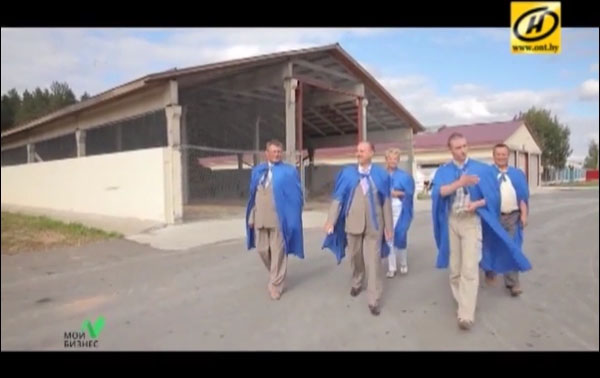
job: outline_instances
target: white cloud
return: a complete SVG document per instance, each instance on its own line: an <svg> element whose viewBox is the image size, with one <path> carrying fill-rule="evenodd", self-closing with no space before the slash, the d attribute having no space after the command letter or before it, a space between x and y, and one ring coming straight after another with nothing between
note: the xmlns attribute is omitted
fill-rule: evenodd
<svg viewBox="0 0 600 378"><path fill-rule="evenodd" d="M483 92L487 90L482 86L475 84L469 83L465 83L463 84L457 84L452 86L452 91L458 94L475 94Z"/></svg>
<svg viewBox="0 0 600 378"><path fill-rule="evenodd" d="M562 123L568 125L571 131L570 141L574 156L586 156L587 148L590 139L598 136L598 117L576 117L569 112L568 105L577 100L577 90L560 90L550 89L537 91L525 89L495 92L482 86L472 83L455 84L452 88L452 92L448 95L442 95L436 90L433 81L423 76L409 75L398 77L379 77L380 82L426 127L437 127L441 125L454 125L471 123L501 121L510 120L521 111L525 111L534 106L540 108L550 109L559 119Z"/></svg>
<svg viewBox="0 0 600 378"><path fill-rule="evenodd" d="M14 87L21 91L39 86L49 86L53 80L66 81L79 96L85 91L94 94L153 72L273 52L335 43L344 37L368 38L390 31L390 29L272 28L166 29L25 29L1 28L1 89L3 93ZM449 95L441 95L431 78L421 75L388 76L383 73L386 67L361 63L425 126L506 120L532 106L549 108L562 119L568 115L567 104L576 99L598 99L598 80L591 79L570 91L547 90L539 91L525 89L495 92L476 83L456 83ZM598 117L591 119L570 119L566 121L572 128L573 149L586 154L589 133L598 133ZM508 43L508 31L504 29L480 29L472 36L460 33L438 38L437 42L457 45L471 43L476 38ZM596 33L586 31L566 33L570 39L576 38L583 45L582 39L598 38ZM419 33L411 33L410 38L423 38ZM594 63L591 68L597 72L598 64Z"/></svg>
<svg viewBox="0 0 600 378"><path fill-rule="evenodd" d="M1 28L2 94L14 87L21 91L39 86L49 86L53 80L66 81L78 95L86 91L91 94L97 93L147 74L176 67L184 67L244 57L260 54L336 43L343 37L367 38L388 32L388 29L368 28L248 28L182 29L29 29Z"/></svg>
<svg viewBox="0 0 600 378"><path fill-rule="evenodd" d="M492 118L493 114L489 110L485 100L470 96L459 99L447 101L441 105L446 109L449 110L454 117L466 120L479 120Z"/></svg>
<svg viewBox="0 0 600 378"><path fill-rule="evenodd" d="M595 79L589 79L584 82L580 85L579 92L579 98L584 101L593 100L598 100L599 96L599 81Z"/></svg>
<svg viewBox="0 0 600 378"><path fill-rule="evenodd" d="M572 98L567 91L553 90L534 91L530 90L517 90L497 92L493 92L482 86L473 83L459 84L453 85L451 95L440 95L431 80L426 77L417 75L398 77L379 77L380 82L413 113L423 125L438 125L445 124L449 125L465 123L494 121L511 119L521 111L525 111L532 106L549 108L555 113L564 113L567 103Z"/></svg>
<svg viewBox="0 0 600 378"><path fill-rule="evenodd" d="M559 118L564 124L568 125L571 132L570 141L570 145L573 151L572 157L579 157L582 159L587 155L589 143L592 139L598 142L598 136L599 120L598 116L592 117L586 117L565 115L562 118L559 114Z"/></svg>
<svg viewBox="0 0 600 378"><path fill-rule="evenodd" d="M385 86L391 88L398 93L402 93L415 90L431 84L428 78L422 75L406 75L408 76L390 77L384 77L380 79L381 83Z"/></svg>
<svg viewBox="0 0 600 378"><path fill-rule="evenodd" d="M592 65L591 63L590 70L592 73L597 72L595 73L599 72L599 63L593 63Z"/></svg>

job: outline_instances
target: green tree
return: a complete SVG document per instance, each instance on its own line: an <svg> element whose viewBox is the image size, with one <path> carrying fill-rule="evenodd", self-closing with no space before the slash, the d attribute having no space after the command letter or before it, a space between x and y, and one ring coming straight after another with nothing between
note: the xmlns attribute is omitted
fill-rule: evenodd
<svg viewBox="0 0 600 378"><path fill-rule="evenodd" d="M589 169L598 169L598 156L599 148L598 143L596 143L593 139L589 144L588 150L588 154L584 161L584 168Z"/></svg>
<svg viewBox="0 0 600 378"><path fill-rule="evenodd" d="M48 91L44 92L38 86L33 93L33 113L28 115L28 119L33 119L41 116L47 113L49 108L50 102L50 97Z"/></svg>
<svg viewBox="0 0 600 378"><path fill-rule="evenodd" d="M544 172L548 172L547 168L552 167L558 169L565 169L567 159L572 152L570 145L570 130L568 126L561 123L557 116L552 117L551 110L532 108L525 113L520 113L516 118L524 121L532 130L542 145L542 149L541 164L544 168Z"/></svg>
<svg viewBox="0 0 600 378"><path fill-rule="evenodd" d="M60 83L55 81L51 84L50 88L51 98L49 112L51 112L75 103L77 102L75 95L67 83Z"/></svg>
<svg viewBox="0 0 600 378"><path fill-rule="evenodd" d="M24 90L22 97L22 102L18 112L17 113L15 119L15 126L25 123L30 120L35 113L36 107L34 97L28 90Z"/></svg>
<svg viewBox="0 0 600 378"><path fill-rule="evenodd" d="M25 90L21 99L17 91L13 89L6 94L2 96L2 130L22 124L43 116L77 102L77 98L67 83L62 83L54 81L48 89L35 88L32 92ZM85 93L84 96L90 96Z"/></svg>
<svg viewBox="0 0 600 378"><path fill-rule="evenodd" d="M15 125L16 115L20 108L21 104L21 98L18 92L13 88L7 92L7 94L2 95L1 106L2 106L1 115L1 130L3 131Z"/></svg>

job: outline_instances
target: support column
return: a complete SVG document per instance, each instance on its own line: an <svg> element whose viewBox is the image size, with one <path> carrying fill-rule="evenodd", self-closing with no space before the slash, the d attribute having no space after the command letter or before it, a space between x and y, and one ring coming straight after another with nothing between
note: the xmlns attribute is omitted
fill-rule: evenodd
<svg viewBox="0 0 600 378"><path fill-rule="evenodd" d="M239 153L238 155L237 153L238 170L243 170L243 154Z"/></svg>
<svg viewBox="0 0 600 378"><path fill-rule="evenodd" d="M296 115L296 146L298 151L303 152L303 86L301 82L298 82L295 95L296 103L295 111Z"/></svg>
<svg viewBox="0 0 600 378"><path fill-rule="evenodd" d="M122 125L120 124L116 126L116 148L117 152L121 152L122 150Z"/></svg>
<svg viewBox="0 0 600 378"><path fill-rule="evenodd" d="M181 122L182 108L178 105L170 105L165 108L167 121L167 134L168 144L165 155L165 219L168 224L181 223L183 216L183 205L181 143Z"/></svg>
<svg viewBox="0 0 600 378"><path fill-rule="evenodd" d="M358 113L358 141L367 141L367 109L368 101L365 97L361 97L357 99Z"/></svg>
<svg viewBox="0 0 600 378"><path fill-rule="evenodd" d="M185 147L181 148L182 162L182 197L183 205L187 205L189 202L189 173L188 169L189 165L189 149ZM188 145L187 124L187 119L188 107L182 107L181 120L181 145L184 146Z"/></svg>
<svg viewBox="0 0 600 378"><path fill-rule="evenodd" d="M27 144L27 163L34 163L35 161L35 145L33 144Z"/></svg>
<svg viewBox="0 0 600 378"><path fill-rule="evenodd" d="M409 141L407 145L408 162L409 170L410 175L414 177L414 176L416 172L416 166L414 156L414 149L413 142L414 132L410 126L409 131Z"/></svg>
<svg viewBox="0 0 600 378"><path fill-rule="evenodd" d="M306 202L306 182L304 165L303 154L303 86L302 82L298 82L295 95L296 104L295 108L296 120L296 149L299 153L299 174L301 182L301 186L303 195L304 203Z"/></svg>
<svg viewBox="0 0 600 378"><path fill-rule="evenodd" d="M537 185L538 187L542 186L542 154L538 154L538 159L537 157L538 165L538 170Z"/></svg>
<svg viewBox="0 0 600 378"><path fill-rule="evenodd" d="M76 143L77 157L82 157L86 156L86 134L85 130L83 130L77 129L75 133Z"/></svg>
<svg viewBox="0 0 600 378"><path fill-rule="evenodd" d="M296 90L298 83L297 79L287 78L284 81L286 103L285 114L286 128L285 132L286 138L286 161L290 164L295 165L296 137Z"/></svg>
<svg viewBox="0 0 600 378"><path fill-rule="evenodd" d="M528 152L525 150L525 146L522 147L525 155L526 163L525 170L526 168L526 177L527 183L529 186L530 178L530 159L529 152Z"/></svg>
<svg viewBox="0 0 600 378"><path fill-rule="evenodd" d="M260 141L260 116L257 115L255 125L254 146L253 161L254 166L258 165L259 163L259 151L261 150Z"/></svg>

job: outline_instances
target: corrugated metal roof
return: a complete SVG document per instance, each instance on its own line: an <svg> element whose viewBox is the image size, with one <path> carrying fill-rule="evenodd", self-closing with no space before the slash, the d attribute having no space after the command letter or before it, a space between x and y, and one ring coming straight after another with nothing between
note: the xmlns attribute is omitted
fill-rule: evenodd
<svg viewBox="0 0 600 378"><path fill-rule="evenodd" d="M366 86L372 90L398 115L408 119L413 130L417 132L424 130L423 126L378 82L346 52L337 44L318 47L281 52L191 67L179 70L173 69L145 76L96 95L85 101L71 105L22 125L3 132L2 137L18 133L44 124L51 121L77 113L110 100L123 96L152 84L188 75L230 69L245 69L305 55L326 52L330 53L335 57L349 70L363 80Z"/></svg>
<svg viewBox="0 0 600 378"><path fill-rule="evenodd" d="M452 133L457 132L463 134L466 138L470 146L483 145L487 145L505 142L524 122L518 120L516 121L485 123L453 126L451 127L443 127L432 133L422 133L414 136L414 149L430 149L447 148L447 142L448 138Z"/></svg>

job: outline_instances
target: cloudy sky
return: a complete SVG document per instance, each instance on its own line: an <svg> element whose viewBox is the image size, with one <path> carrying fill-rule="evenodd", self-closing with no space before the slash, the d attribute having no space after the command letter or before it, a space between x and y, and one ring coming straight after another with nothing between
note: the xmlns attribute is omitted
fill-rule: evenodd
<svg viewBox="0 0 600 378"><path fill-rule="evenodd" d="M562 52L558 55L513 55L509 49L509 30L464 28L444 29L312 29L259 29L200 29L196 28L176 29L38 29L1 28L1 89L3 93L14 87L21 91L39 86L46 87L54 80L68 82L78 96L85 92L94 94L152 72L284 50L317 46L337 42L370 71L424 126L433 126L507 120L533 105L551 109L572 131L571 142L574 158L581 159L586 155L588 142L592 139L598 140L599 116L599 29L562 29Z"/></svg>

